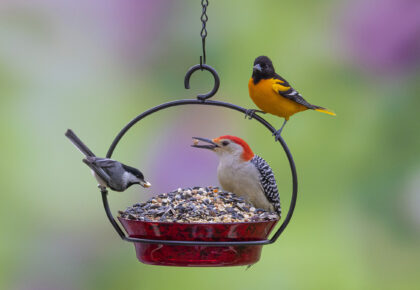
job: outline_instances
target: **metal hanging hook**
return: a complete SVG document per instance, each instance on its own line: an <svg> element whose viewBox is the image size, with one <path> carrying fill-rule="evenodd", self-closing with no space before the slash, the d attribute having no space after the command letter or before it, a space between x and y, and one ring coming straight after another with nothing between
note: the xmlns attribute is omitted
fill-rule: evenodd
<svg viewBox="0 0 420 290"><path fill-rule="evenodd" d="M184 85L186 89L190 89L190 83L189 85L191 75L197 70L206 70L210 72L213 76L215 81L213 89L209 93L205 94L201 94L197 95L197 99L203 101L203 102L207 99L213 96L217 91L220 85L220 80L218 75L216 71L213 67L206 65L206 56L205 43L207 35L206 22L208 21L208 17L206 13L208 5L209 5L208 0L201 0L202 10L202 14L200 18L202 23L202 28L200 32L200 35L202 39L202 54L200 57L200 63L190 68L187 72L184 79Z"/></svg>
<svg viewBox="0 0 420 290"><path fill-rule="evenodd" d="M210 72L213 76L215 81L214 84L213 88L209 93L205 94L201 94L197 95L197 99L198 99L204 102L206 99L210 98L214 95L215 95L219 88L220 84L220 80L218 74L214 68L208 65L204 64L198 64L196 65L191 67L187 72L184 79L184 85L186 89L190 89L190 80L191 76L195 71L200 70L206 70Z"/></svg>

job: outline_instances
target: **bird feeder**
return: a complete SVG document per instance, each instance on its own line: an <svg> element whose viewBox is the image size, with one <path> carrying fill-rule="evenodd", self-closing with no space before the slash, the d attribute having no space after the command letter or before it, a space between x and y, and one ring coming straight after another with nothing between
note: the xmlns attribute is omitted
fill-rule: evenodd
<svg viewBox="0 0 420 290"><path fill-rule="evenodd" d="M118 218L128 235L123 231L113 216L109 206L106 189L101 189L103 205L109 221L120 237L125 241L134 243L138 259L142 262L148 264L174 266L225 266L248 265L256 263L260 257L262 246L272 244L277 241L291 220L295 208L297 196L297 176L294 162L291 154L283 138L279 136L278 141L288 160L291 172L292 184L291 202L285 219L271 238L267 238L278 222L277 220L252 222L220 223L178 223L130 220L120 217ZM207 17L206 12L208 1L202 0L203 9L201 18L203 27L201 31L203 54L200 58L200 63L190 68L185 75L184 84L186 89L190 89L190 76L198 70L210 72L214 79L214 87L209 93L199 95L194 99L181 99L161 104L143 112L132 120L121 130L113 141L106 155L110 159L116 147L127 132L142 120L156 112L168 109L172 107L189 105L200 106L215 106L229 109L244 114L249 114L249 110L234 104L220 101L208 100L217 93L220 83L219 76L214 68L206 64L205 39L207 35L206 26ZM276 131L274 127L259 115L253 114L251 119L258 122L268 130L271 135Z"/></svg>

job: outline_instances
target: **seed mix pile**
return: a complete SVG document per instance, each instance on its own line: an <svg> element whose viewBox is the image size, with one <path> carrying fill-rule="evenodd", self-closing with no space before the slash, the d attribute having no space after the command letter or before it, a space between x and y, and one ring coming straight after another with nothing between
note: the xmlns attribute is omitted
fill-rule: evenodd
<svg viewBox="0 0 420 290"><path fill-rule="evenodd" d="M222 191L217 187L210 186L205 188L199 187L179 189L168 193L164 193L156 196L144 203L137 203L123 211L119 211L120 216L127 219L143 221L173 222L186 223L217 223L250 222L276 220L280 217L274 212L268 212L262 209L257 209L250 203L230 192Z"/></svg>

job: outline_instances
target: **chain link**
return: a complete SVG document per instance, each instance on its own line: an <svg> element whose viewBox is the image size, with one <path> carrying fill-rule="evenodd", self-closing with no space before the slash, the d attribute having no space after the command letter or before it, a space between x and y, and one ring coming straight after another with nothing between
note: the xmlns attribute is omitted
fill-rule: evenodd
<svg viewBox="0 0 420 290"><path fill-rule="evenodd" d="M202 49L203 53L201 57L200 55L200 66L202 66L202 64L206 64L206 57L205 42L207 35L206 23L208 20L208 18L207 13L206 15L208 4L209 6L208 0L203 0L201 1L202 9L202 14L200 18L202 22L202 28L200 33L202 40Z"/></svg>
<svg viewBox="0 0 420 290"><path fill-rule="evenodd" d="M208 22L208 17L206 13L208 5L208 0L202 0L202 14L200 20L201 18L202 24L201 37L204 38L206 38L207 34L206 25L207 20Z"/></svg>

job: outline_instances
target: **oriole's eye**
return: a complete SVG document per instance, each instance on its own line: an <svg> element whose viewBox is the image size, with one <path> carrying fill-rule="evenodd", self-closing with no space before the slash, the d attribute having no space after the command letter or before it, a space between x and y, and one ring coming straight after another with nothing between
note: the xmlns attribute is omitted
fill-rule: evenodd
<svg viewBox="0 0 420 290"><path fill-rule="evenodd" d="M226 146L230 143L227 141L223 141L222 144L224 146Z"/></svg>

